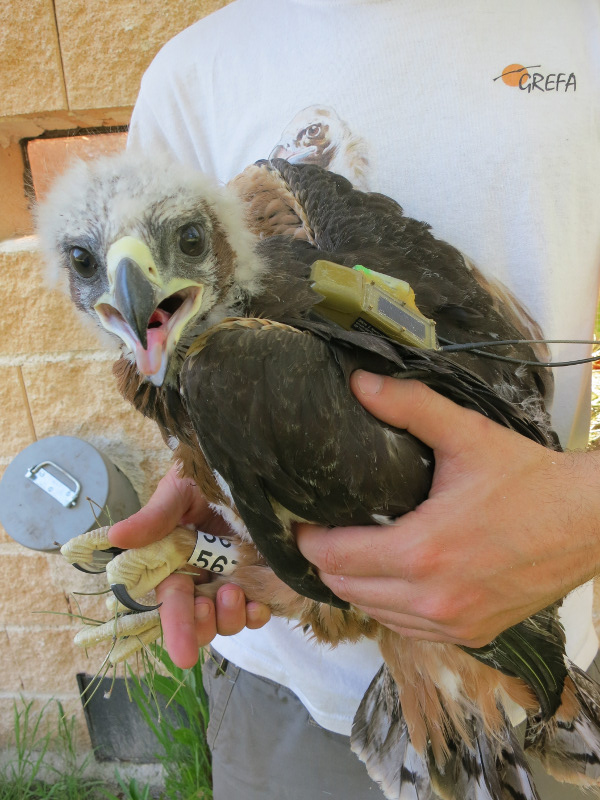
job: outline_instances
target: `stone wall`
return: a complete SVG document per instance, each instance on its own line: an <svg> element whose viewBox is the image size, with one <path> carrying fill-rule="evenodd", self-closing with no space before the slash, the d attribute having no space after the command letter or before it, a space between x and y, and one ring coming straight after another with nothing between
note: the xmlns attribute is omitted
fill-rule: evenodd
<svg viewBox="0 0 600 800"><path fill-rule="evenodd" d="M228 0L120 0L110 3L90 3L85 0L32 0L26 3L9 0L0 9L0 476L15 456L35 440L54 435L79 436L105 453L130 479L143 502L169 465L169 456L153 425L132 411L115 391L110 368L115 353L83 324L65 297L46 287L32 229L21 140L53 131L127 124L143 72L160 46L177 32L203 16L227 4ZM20 546L0 527L0 748L12 744L12 702L21 695L41 706L50 696L60 699L68 714L77 714L80 746L85 750L89 745L75 678L77 671L95 672L102 660L103 652L82 653L71 643L78 624L66 615L76 609L70 591L94 591L96 579L85 576L64 563L57 553L43 553ZM90 616L103 617L103 600L85 598L81 604Z"/></svg>

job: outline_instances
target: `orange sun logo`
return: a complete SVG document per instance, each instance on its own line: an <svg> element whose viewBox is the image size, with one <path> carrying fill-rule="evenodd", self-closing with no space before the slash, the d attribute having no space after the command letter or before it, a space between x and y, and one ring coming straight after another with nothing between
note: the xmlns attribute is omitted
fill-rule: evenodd
<svg viewBox="0 0 600 800"><path fill-rule="evenodd" d="M553 72L543 73L536 71L541 68L541 64L527 66L517 63L512 63L505 67L500 74L493 79L494 82L501 79L506 86L518 89L528 94L539 91L546 92L552 91L557 92L563 87L563 92L576 91L576 78L575 73Z"/></svg>
<svg viewBox="0 0 600 800"><path fill-rule="evenodd" d="M518 86L521 80L525 81L530 77L526 67L519 64L511 64L504 68L500 77L501 77L504 83L509 86L514 87Z"/></svg>
<svg viewBox="0 0 600 800"><path fill-rule="evenodd" d="M493 79L495 81L501 78L506 85L512 87L518 87L522 88L525 83L530 79L529 69L534 67L527 67L517 63L513 63L505 67L500 75ZM535 64L536 68L540 66Z"/></svg>

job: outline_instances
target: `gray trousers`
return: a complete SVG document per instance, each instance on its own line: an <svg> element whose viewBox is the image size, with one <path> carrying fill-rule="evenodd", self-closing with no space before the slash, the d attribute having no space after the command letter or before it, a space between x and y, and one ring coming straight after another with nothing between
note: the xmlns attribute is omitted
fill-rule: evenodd
<svg viewBox="0 0 600 800"><path fill-rule="evenodd" d="M212 651L204 666L204 684L209 696L210 722L208 729L208 742L213 758L213 782L214 800L346 800L385 800L381 790L369 777L363 764L351 751L348 737L328 731L315 722L295 695L288 689L267 679L256 676L222 659L220 655ZM532 759L530 764L541 800L582 800L590 796L580 788L556 782L547 775L536 760ZM587 670L591 676L600 682L600 655Z"/></svg>

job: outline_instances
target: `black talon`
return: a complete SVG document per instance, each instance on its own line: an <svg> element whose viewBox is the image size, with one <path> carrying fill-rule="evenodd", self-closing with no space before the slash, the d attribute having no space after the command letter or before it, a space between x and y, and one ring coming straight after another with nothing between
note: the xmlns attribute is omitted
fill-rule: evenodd
<svg viewBox="0 0 600 800"><path fill-rule="evenodd" d="M90 574L99 574L106 571L106 565L117 555L123 552L123 548L111 547L104 550L99 550L93 551L91 561L84 565L77 563L73 563L72 566L81 571Z"/></svg>
<svg viewBox="0 0 600 800"><path fill-rule="evenodd" d="M110 587L114 595L121 604L131 611L140 612L145 612L158 609L163 604L161 603L155 605L149 606L141 604L131 598L124 584L111 584Z"/></svg>

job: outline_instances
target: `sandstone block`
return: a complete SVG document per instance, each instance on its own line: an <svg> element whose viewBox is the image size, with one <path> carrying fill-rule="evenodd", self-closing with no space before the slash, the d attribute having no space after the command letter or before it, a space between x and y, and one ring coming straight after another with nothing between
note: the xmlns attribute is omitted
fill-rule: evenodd
<svg viewBox="0 0 600 800"><path fill-rule="evenodd" d="M41 254L35 249L25 249L0 253L0 354L12 356L25 354L60 353L77 350L96 350L106 346L106 339L96 334L92 323L86 321L77 311L64 291L49 288Z"/></svg>
<svg viewBox="0 0 600 800"><path fill-rule="evenodd" d="M114 129L121 126L128 126L131 117L132 105L123 107L101 108L88 108L75 110L67 109L51 110L42 108L31 114L24 114L8 117L0 117L0 147L7 147L25 138L30 139L43 135L45 131L68 131L78 128L97 128L101 127Z"/></svg>
<svg viewBox="0 0 600 800"><path fill-rule="evenodd" d="M7 693L18 693L24 691L25 687L18 669L18 664L11 649L10 637L4 628L0 626L0 697Z"/></svg>
<svg viewBox="0 0 600 800"><path fill-rule="evenodd" d="M2 545L12 543L12 539L5 530L0 522L0 550L1 552ZM0 482L7 466L2 465L0 467Z"/></svg>
<svg viewBox="0 0 600 800"><path fill-rule="evenodd" d="M24 4L17 0L9 0L0 6L0 116L6 116L31 113L40 110L63 109L67 107L59 48L52 0L32 0Z"/></svg>
<svg viewBox="0 0 600 800"><path fill-rule="evenodd" d="M0 553L1 553L3 545L12 543L13 541L4 528L0 522ZM6 465L0 465L0 482L2 479L2 477L6 469Z"/></svg>
<svg viewBox="0 0 600 800"><path fill-rule="evenodd" d="M121 439L128 447L137 447L141 450L161 449L163 445L155 425L133 409L118 393L112 373L112 358L97 360L74 358L72 360L23 365L23 375L37 436L66 435L78 436L92 443Z"/></svg>
<svg viewBox="0 0 600 800"><path fill-rule="evenodd" d="M142 4L133 0L124 0L118 3L93 4L82 0L56 0L55 4L69 105L73 109L130 105L135 101L143 72L162 45L180 31L205 15L227 4L227 0L179 0L166 4L160 0L147 0Z"/></svg>
<svg viewBox="0 0 600 800"><path fill-rule="evenodd" d="M84 652L73 643L73 630L53 629L16 628L12 626L6 628L8 644L0 653L1 681L6 684L0 691L20 691L53 695L77 692L76 673L83 671L94 673L103 660L99 657L92 664Z"/></svg>
<svg viewBox="0 0 600 800"><path fill-rule="evenodd" d="M34 435L31 425L26 398L20 379L20 367L14 366L0 367L0 407L2 415L2 435L0 439L0 462L6 465L23 449L34 441Z"/></svg>
<svg viewBox="0 0 600 800"><path fill-rule="evenodd" d="M17 545L16 552L7 553L3 552L0 561L0 624L9 625L20 625L26 627L42 627L54 628L71 624L71 619L64 615L70 613L70 605L65 591L53 584L50 566L51 560L62 558L58 555L41 553Z"/></svg>

